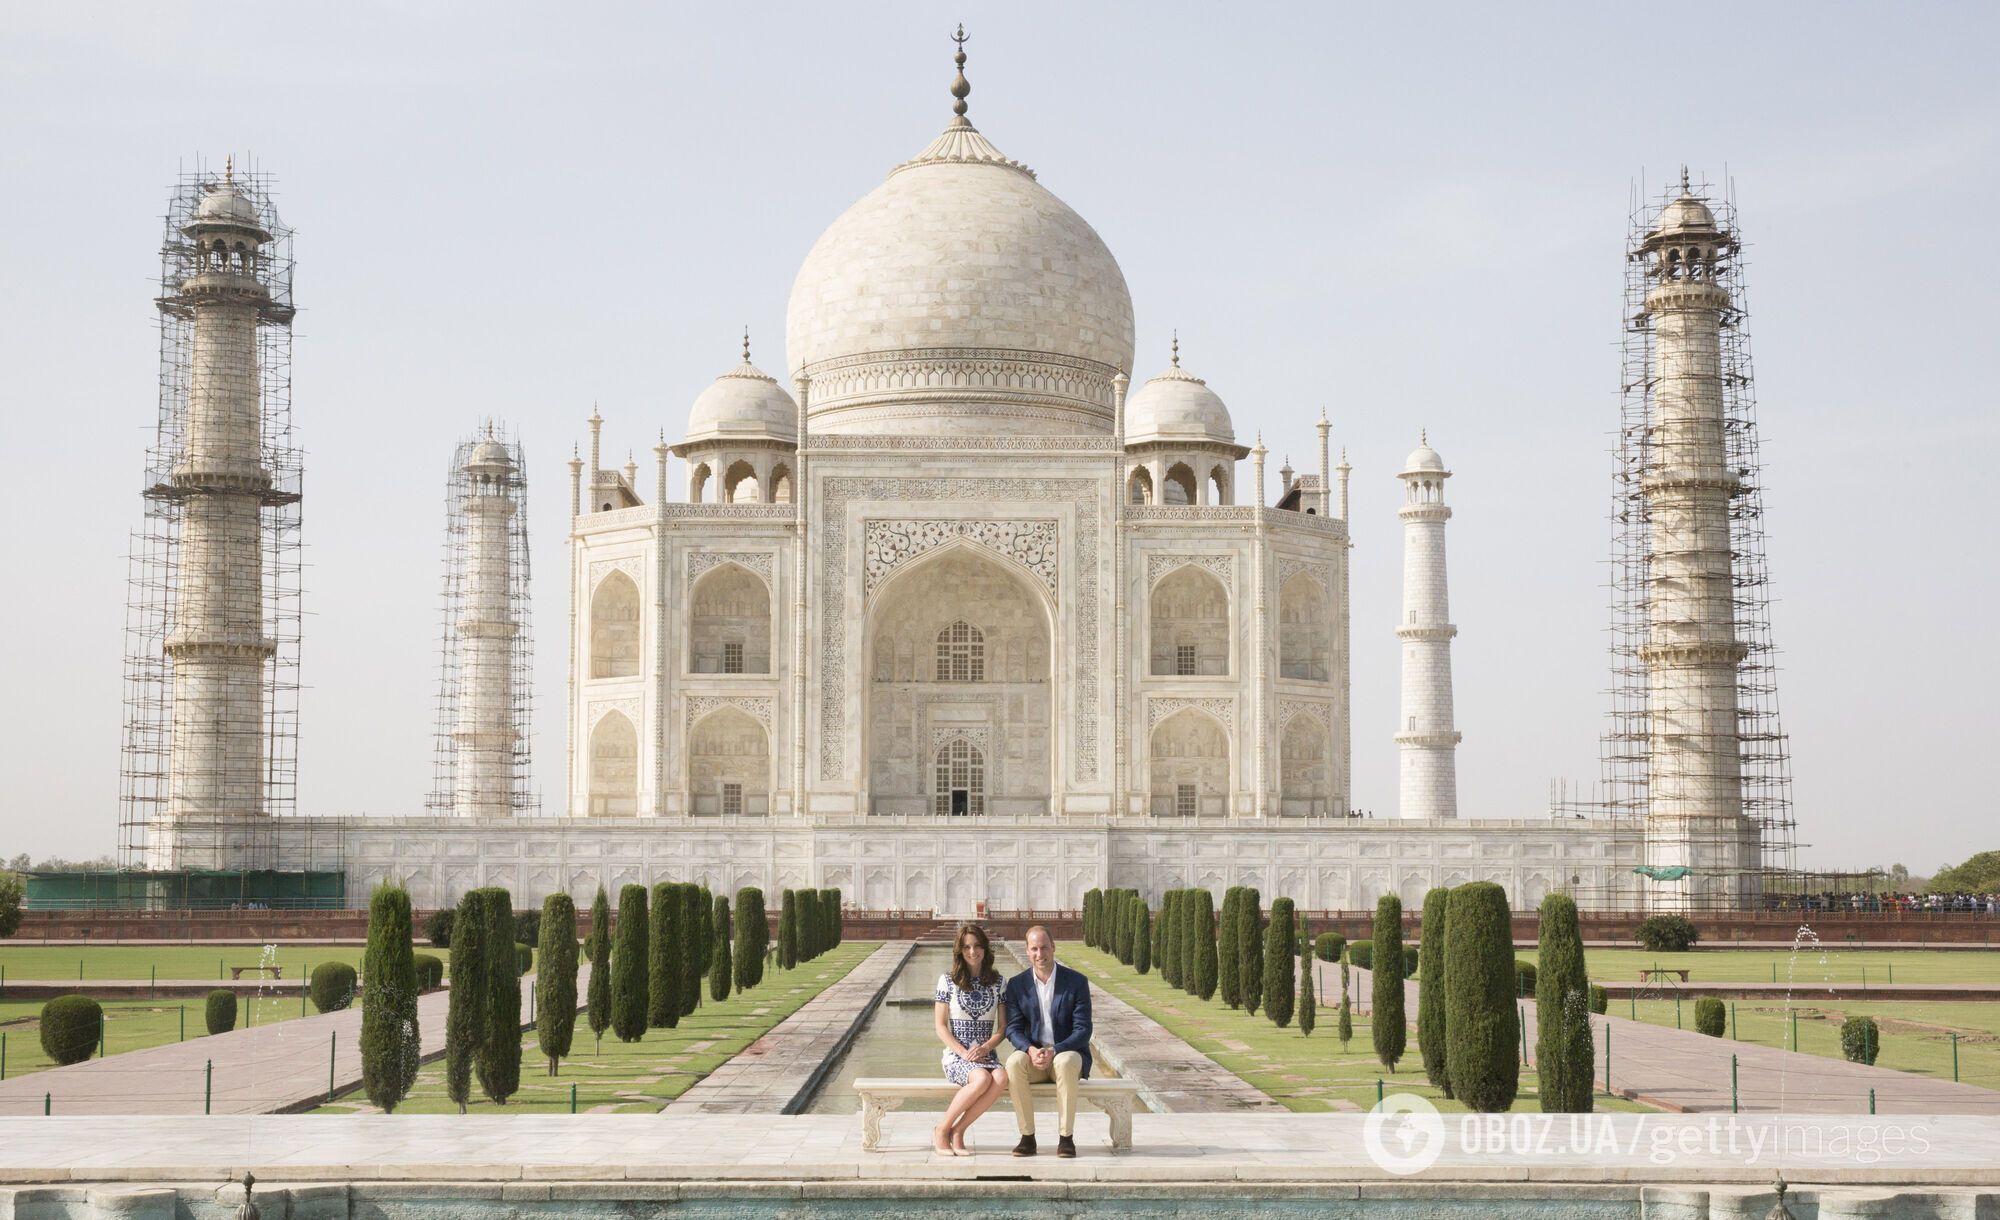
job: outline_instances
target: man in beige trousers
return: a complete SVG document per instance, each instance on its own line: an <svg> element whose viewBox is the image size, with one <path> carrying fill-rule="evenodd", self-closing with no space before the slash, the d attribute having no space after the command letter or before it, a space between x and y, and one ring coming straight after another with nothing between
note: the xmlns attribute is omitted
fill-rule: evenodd
<svg viewBox="0 0 2000 1220"><path fill-rule="evenodd" d="M1016 1049L1005 1062L1011 1100L1021 1138L1012 1155L1019 1157L1036 1155L1037 1146L1031 1084L1054 1081L1058 1089L1058 1158L1075 1157L1073 1130L1080 1082L1090 1074L1091 1009L1088 980L1077 971L1056 963L1054 942L1047 929L1037 924L1028 930L1025 945L1031 968L1009 979L1005 994L1008 1039Z"/></svg>

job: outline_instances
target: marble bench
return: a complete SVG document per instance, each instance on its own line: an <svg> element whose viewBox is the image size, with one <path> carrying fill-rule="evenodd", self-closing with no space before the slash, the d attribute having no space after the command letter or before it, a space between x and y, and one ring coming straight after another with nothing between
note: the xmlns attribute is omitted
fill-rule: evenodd
<svg viewBox="0 0 2000 1220"><path fill-rule="evenodd" d="M861 1101L864 1151L879 1150L883 1114L900 1107L907 1100L922 1098L948 1101L960 1087L942 1079L928 1077L910 1078L865 1077L856 1079L853 1086ZM1132 1116L1139 1089L1135 1081L1113 1078L1081 1080L1078 1099L1104 1112L1110 1120L1110 1146L1114 1152L1131 1148ZM1052 1083L1030 1085L1033 1101L1055 1103L1057 1087Z"/></svg>

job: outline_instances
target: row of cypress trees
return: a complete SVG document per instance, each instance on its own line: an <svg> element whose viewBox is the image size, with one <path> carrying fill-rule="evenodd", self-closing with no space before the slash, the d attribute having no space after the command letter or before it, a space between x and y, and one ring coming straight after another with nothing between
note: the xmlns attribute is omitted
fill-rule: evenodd
<svg viewBox="0 0 2000 1220"><path fill-rule="evenodd" d="M779 963L783 969L792 970L799 962L812 960L841 942L842 935L841 896L838 888L812 889L786 889L782 894L779 931Z"/></svg>
<svg viewBox="0 0 2000 1220"><path fill-rule="evenodd" d="M520 990L511 895L503 887L487 887L468 891L457 908L450 951L450 981L446 1037L446 1086L450 1098L464 1113L475 1076L483 1093L497 1104L504 1104L518 1088L520 1065Z"/></svg>

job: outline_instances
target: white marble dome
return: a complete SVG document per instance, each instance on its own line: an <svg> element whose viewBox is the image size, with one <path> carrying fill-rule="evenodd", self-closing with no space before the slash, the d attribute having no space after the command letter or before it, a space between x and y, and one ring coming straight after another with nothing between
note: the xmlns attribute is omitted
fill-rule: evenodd
<svg viewBox="0 0 2000 1220"><path fill-rule="evenodd" d="M1717 230L1717 222L1711 209L1701 200L1689 193L1685 193L1664 206L1652 232L1658 234L1692 231L1711 232Z"/></svg>
<svg viewBox="0 0 2000 1220"><path fill-rule="evenodd" d="M797 402L775 380L751 364L746 351L744 362L719 377L698 396L690 410L685 443L732 439L769 439L797 443Z"/></svg>
<svg viewBox="0 0 2000 1220"><path fill-rule="evenodd" d="M960 117L933 143L835 220L811 248L794 281L787 314L788 366L812 376L808 407L815 426L835 431L916 431L940 425L977 433L1109 431L1110 380L1133 360L1133 311L1127 283L1113 255L1090 225Z"/></svg>
<svg viewBox="0 0 2000 1220"><path fill-rule="evenodd" d="M475 446L471 451L465 466L469 470L487 469L500 470L511 470L514 464L506 446L489 435Z"/></svg>
<svg viewBox="0 0 2000 1220"><path fill-rule="evenodd" d="M212 187L196 206L194 217L196 221L219 222L261 228L255 204L229 181Z"/></svg>
<svg viewBox="0 0 2000 1220"><path fill-rule="evenodd" d="M1127 398L1125 434L1126 444L1160 441L1217 442L1234 445L1233 424L1225 404L1206 382L1189 374L1176 363L1150 380Z"/></svg>
<svg viewBox="0 0 2000 1220"><path fill-rule="evenodd" d="M1429 446L1425 437L1418 447L1409 454L1404 464L1402 474L1448 474L1441 456Z"/></svg>

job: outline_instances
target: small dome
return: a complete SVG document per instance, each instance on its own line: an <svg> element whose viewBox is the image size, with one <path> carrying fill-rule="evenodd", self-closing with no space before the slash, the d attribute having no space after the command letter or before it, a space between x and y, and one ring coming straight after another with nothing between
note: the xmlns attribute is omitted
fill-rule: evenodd
<svg viewBox="0 0 2000 1220"><path fill-rule="evenodd" d="M1718 227L1714 214L1705 202L1691 194L1685 192L1664 207L1652 231L1656 235L1690 231L1715 232Z"/></svg>
<svg viewBox="0 0 2000 1220"><path fill-rule="evenodd" d="M743 363L719 377L699 395L691 407L685 443L736 438L772 439L795 444L797 439L797 403L775 380L750 363L746 355Z"/></svg>
<svg viewBox="0 0 2000 1220"><path fill-rule="evenodd" d="M1224 402L1204 381L1181 369L1177 362L1129 396L1126 405L1125 439L1127 444L1164 440L1235 444L1232 420Z"/></svg>
<svg viewBox="0 0 2000 1220"><path fill-rule="evenodd" d="M230 181L212 187L196 207L194 220L227 223L262 228L255 204Z"/></svg>
<svg viewBox="0 0 2000 1220"><path fill-rule="evenodd" d="M1421 444L1407 456L1402 475L1437 474L1450 477L1441 456L1427 444L1427 436Z"/></svg>
<svg viewBox="0 0 2000 1220"><path fill-rule="evenodd" d="M506 445L489 436L475 445L466 463L466 469L473 470L484 468L503 470L513 470L514 463Z"/></svg>

